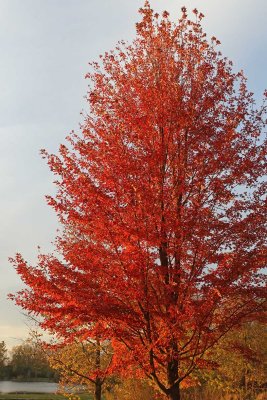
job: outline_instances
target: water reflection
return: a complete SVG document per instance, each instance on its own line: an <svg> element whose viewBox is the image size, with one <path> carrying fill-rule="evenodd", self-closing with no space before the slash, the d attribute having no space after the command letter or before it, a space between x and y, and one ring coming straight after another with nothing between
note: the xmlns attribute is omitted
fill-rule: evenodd
<svg viewBox="0 0 267 400"><path fill-rule="evenodd" d="M43 382L22 382L4 381L0 381L0 392L5 393L19 392L40 393L53 393L57 391L58 385L57 383Z"/></svg>

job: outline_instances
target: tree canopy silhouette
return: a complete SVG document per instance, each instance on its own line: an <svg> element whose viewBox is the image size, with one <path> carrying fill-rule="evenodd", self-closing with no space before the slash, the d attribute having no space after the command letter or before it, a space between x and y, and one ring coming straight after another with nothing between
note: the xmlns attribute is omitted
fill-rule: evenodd
<svg viewBox="0 0 267 400"><path fill-rule="evenodd" d="M208 365L204 354L230 329L245 320L255 318L263 312L266 297L262 269L266 264L266 239L265 200L266 184L262 178L266 170L266 145L261 135L266 124L266 105L257 108L242 72L234 72L231 62L218 51L219 41L214 37L208 40L201 26L202 14L194 10L194 22L188 18L184 6L178 23L172 23L166 10L160 17L147 2L141 10L142 19L137 25L136 39L130 44L120 41L115 49L100 56L99 62L93 62L89 73L88 112L78 133L71 133L56 155L43 154L57 179L58 194L47 202L55 209L63 229L56 239L56 253L40 255L37 265L31 266L18 254L13 261L19 274L27 287L15 296L16 302L26 310L42 317L41 326L69 342L75 337L111 339L114 347L113 367L138 369L152 380L170 400L179 400L179 384L196 369Z"/></svg>

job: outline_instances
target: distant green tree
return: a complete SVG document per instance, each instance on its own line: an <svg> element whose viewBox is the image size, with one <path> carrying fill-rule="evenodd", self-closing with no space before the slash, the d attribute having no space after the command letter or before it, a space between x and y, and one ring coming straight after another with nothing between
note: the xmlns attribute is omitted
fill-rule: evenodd
<svg viewBox="0 0 267 400"><path fill-rule="evenodd" d="M1 341L0 344L0 379L4 378L5 376L5 372L7 357L7 352L6 345L4 341Z"/></svg>
<svg viewBox="0 0 267 400"><path fill-rule="evenodd" d="M11 368L11 372L13 377L20 379L26 379L28 380L42 378L53 379L55 375L54 371L50 367L45 354L40 346L29 339L24 342L20 345L14 347L11 352L11 356L9 364Z"/></svg>

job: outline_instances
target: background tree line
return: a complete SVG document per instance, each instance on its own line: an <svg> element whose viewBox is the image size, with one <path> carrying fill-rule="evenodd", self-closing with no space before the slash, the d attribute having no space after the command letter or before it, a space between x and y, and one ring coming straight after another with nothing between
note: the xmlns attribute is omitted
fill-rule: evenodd
<svg viewBox="0 0 267 400"><path fill-rule="evenodd" d="M50 366L47 357L39 344L30 339L28 339L21 344L13 347L9 352L4 341L0 342L0 380L19 380L23 381L34 380L46 380L53 381L58 379L58 374Z"/></svg>

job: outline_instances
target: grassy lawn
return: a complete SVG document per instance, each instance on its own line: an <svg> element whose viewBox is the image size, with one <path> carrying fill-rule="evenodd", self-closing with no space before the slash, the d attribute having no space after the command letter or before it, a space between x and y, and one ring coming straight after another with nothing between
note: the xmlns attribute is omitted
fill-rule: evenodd
<svg viewBox="0 0 267 400"><path fill-rule="evenodd" d="M65 399L66 400L66 398L60 395L48 394L29 393L25 394L15 393L12 393L8 394L0 394L0 399L3 400L17 400L21 399L26 400L61 400Z"/></svg>
<svg viewBox="0 0 267 400"><path fill-rule="evenodd" d="M0 400L66 400L67 398L61 395L54 394L38 393L17 393L1 394L0 392ZM81 400L92 400L91 396L87 394L81 394L79 396Z"/></svg>

